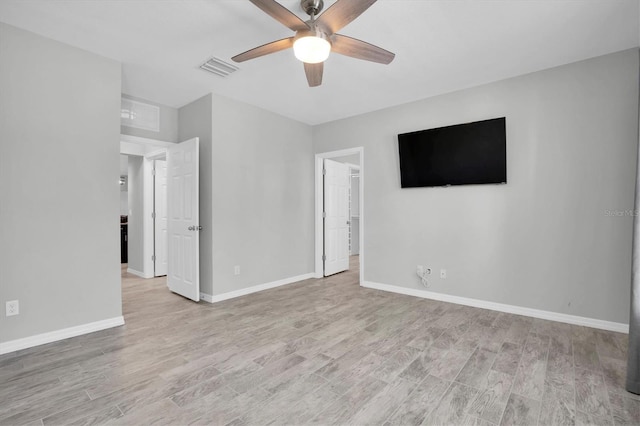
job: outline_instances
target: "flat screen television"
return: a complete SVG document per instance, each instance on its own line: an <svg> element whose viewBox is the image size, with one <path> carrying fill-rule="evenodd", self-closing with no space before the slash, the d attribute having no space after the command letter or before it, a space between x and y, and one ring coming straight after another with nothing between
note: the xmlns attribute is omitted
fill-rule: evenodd
<svg viewBox="0 0 640 426"><path fill-rule="evenodd" d="M498 184L507 182L506 153L506 119L504 117L401 134L398 136L401 183L401 188L478 184Z"/></svg>

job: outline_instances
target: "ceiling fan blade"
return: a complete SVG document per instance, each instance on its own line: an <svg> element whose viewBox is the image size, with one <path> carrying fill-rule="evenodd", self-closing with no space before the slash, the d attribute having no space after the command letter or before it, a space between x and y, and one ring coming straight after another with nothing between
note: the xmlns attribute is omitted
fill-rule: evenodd
<svg viewBox="0 0 640 426"><path fill-rule="evenodd" d="M313 64L304 63L304 67L309 87L315 87L320 86L322 82L323 72L323 62L319 63Z"/></svg>
<svg viewBox="0 0 640 426"><path fill-rule="evenodd" d="M370 7L370 6L378 0L338 0L317 18L317 22L329 30L332 35L354 20Z"/></svg>
<svg viewBox="0 0 640 426"><path fill-rule="evenodd" d="M290 48L293 46L294 37L287 38L268 43L264 45L257 47L232 57L233 62L242 62L263 56L283 50Z"/></svg>
<svg viewBox="0 0 640 426"><path fill-rule="evenodd" d="M389 64L395 58L395 54L372 44L350 37L338 34L335 34L331 37L332 41L332 46L331 51L337 53L359 59L385 64Z"/></svg>
<svg viewBox="0 0 640 426"><path fill-rule="evenodd" d="M308 25L297 16L274 0L250 0L253 4L278 21L292 30L296 31L304 29L308 29Z"/></svg>

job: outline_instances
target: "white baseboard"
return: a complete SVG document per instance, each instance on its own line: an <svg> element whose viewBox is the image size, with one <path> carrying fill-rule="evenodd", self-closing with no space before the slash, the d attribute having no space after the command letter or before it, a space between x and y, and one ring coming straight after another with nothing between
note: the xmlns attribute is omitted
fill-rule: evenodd
<svg viewBox="0 0 640 426"><path fill-rule="evenodd" d="M423 298L480 308L543 319L611 331L625 333L629 333L629 325L625 324L578 316L535 309L493 302L439 293L423 290L365 281L360 285L369 288Z"/></svg>
<svg viewBox="0 0 640 426"><path fill-rule="evenodd" d="M112 318L49 332L28 337L0 343L0 355L61 340L110 328L124 325L124 318L122 316Z"/></svg>
<svg viewBox="0 0 640 426"><path fill-rule="evenodd" d="M316 275L312 273L305 274L287 278L242 289L217 295L211 295L204 293L200 293L200 299L210 303L214 303L262 291L312 278Z"/></svg>
<svg viewBox="0 0 640 426"><path fill-rule="evenodd" d="M154 277L152 276L146 275L144 272L138 271L134 269L128 268L127 269L127 273L129 273L136 276L147 279L152 278Z"/></svg>

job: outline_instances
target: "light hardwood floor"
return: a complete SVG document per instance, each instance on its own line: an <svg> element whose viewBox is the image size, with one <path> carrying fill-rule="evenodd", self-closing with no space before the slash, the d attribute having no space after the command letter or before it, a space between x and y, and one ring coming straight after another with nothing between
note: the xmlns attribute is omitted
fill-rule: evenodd
<svg viewBox="0 0 640 426"><path fill-rule="evenodd" d="M0 357L0 424L195 424L293 424L476 424L640 424L640 397L623 391L627 340L625 335L382 292L358 287L357 269L324 279L314 279L215 304L196 304L168 292L163 279L144 280L123 274L124 326L10 354Z"/></svg>

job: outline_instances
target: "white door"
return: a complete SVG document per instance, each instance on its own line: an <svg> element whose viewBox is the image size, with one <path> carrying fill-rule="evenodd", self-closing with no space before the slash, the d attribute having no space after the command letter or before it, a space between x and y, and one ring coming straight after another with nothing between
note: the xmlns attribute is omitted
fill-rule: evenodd
<svg viewBox="0 0 640 426"><path fill-rule="evenodd" d="M349 166L325 158L324 163L324 256L324 276L330 275L347 270L349 266L349 181Z"/></svg>
<svg viewBox="0 0 640 426"><path fill-rule="evenodd" d="M167 153L168 237L168 259L167 282L169 289L174 292L195 301L200 300L199 281L199 184L198 178L199 172L199 138L195 138L168 148Z"/></svg>
<svg viewBox="0 0 640 426"><path fill-rule="evenodd" d="M155 160L154 169L154 241L154 273L155 277L167 275L167 221L167 174L166 161L162 160Z"/></svg>

